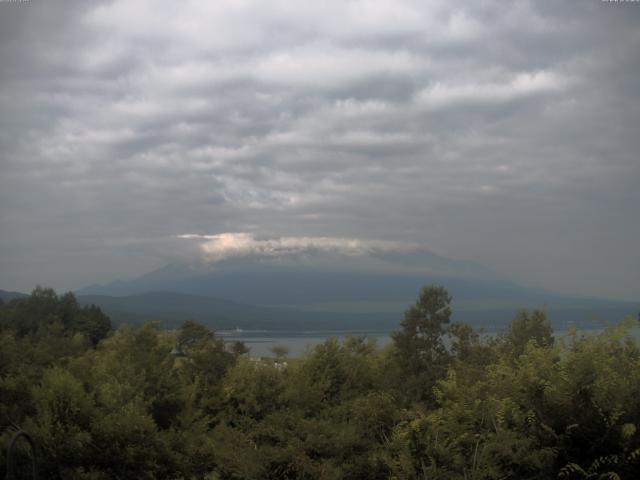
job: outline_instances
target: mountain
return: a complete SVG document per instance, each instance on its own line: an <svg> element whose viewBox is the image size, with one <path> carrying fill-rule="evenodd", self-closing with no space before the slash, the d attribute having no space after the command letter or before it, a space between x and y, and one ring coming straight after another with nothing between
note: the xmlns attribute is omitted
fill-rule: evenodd
<svg viewBox="0 0 640 480"><path fill-rule="evenodd" d="M497 280L498 276L484 267L468 262L447 259L428 252L409 252L404 254L392 252L377 252L361 255L349 255L332 252L313 251L274 256L254 255L227 258L213 263L173 263L129 281L117 281L103 286L97 285L78 290L79 294L125 295L157 290L216 296L237 301L260 304L305 304L311 302L375 298L382 294L385 298L408 299L416 292L406 292L406 283L416 283L408 279L438 278L480 280L484 282Z"/></svg>
<svg viewBox="0 0 640 480"><path fill-rule="evenodd" d="M19 292L1 290L0 288L0 298L3 302L7 303L12 300L18 298L23 298L29 295Z"/></svg>
<svg viewBox="0 0 640 480"><path fill-rule="evenodd" d="M108 314L115 324L129 323L134 324L149 320L159 320L166 327L171 328L179 326L185 320L197 321L217 330L222 330L239 328L257 330L265 329L298 330L388 328L392 319L388 313L369 314L355 313L335 313L304 311L293 309L255 306L214 298L170 292L147 292L147 293L116 297L101 295L78 295L78 302L84 305L95 304Z"/></svg>
<svg viewBox="0 0 640 480"><path fill-rule="evenodd" d="M132 280L115 282L102 286L92 286L76 291L82 301L92 301L119 318L141 318L146 315L170 321L180 318L199 319L216 328L317 329L354 328L396 328L406 307L413 303L421 287L431 284L443 284L453 296L454 320L466 321L478 326L497 328L506 324L521 308L544 308L557 328L563 328L572 323L592 328L595 320L616 322L628 314L636 315L640 308L640 303L563 296L548 292L525 288L501 278L490 270L471 262L447 259L427 251L394 252L376 251L355 255L321 251L306 251L275 255L245 255L227 258L211 263L171 264Z"/></svg>
<svg viewBox="0 0 640 480"><path fill-rule="evenodd" d="M103 286L95 285L78 290L77 294L129 295L151 291L169 291L208 296L215 296L240 302L268 305L297 305L329 301L364 300L379 297L404 301L415 296L416 289L425 284L424 279L478 279L484 282L492 282L498 278L493 272L481 266L468 262L447 259L428 252L411 252L404 254L388 252L376 252L366 255L350 255L328 252L315 251L274 256L256 255L229 258L210 264L203 263L171 264L129 281L117 281ZM408 292L409 285L414 291Z"/></svg>

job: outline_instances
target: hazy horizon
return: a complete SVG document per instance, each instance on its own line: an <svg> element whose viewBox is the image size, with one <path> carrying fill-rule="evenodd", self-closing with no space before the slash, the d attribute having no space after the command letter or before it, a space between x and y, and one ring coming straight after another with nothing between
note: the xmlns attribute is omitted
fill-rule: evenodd
<svg viewBox="0 0 640 480"><path fill-rule="evenodd" d="M636 301L640 298L640 214L640 153L638 81L640 74L640 6L634 2L473 1L462 4L440 1L327 2L320 4L269 2L33 1L0 4L0 289L28 292L38 284L62 291L139 276L177 260L218 261L223 258L256 254L278 256L311 249L357 256L374 250L388 252L430 251L442 257L472 262L518 284L565 294Z"/></svg>

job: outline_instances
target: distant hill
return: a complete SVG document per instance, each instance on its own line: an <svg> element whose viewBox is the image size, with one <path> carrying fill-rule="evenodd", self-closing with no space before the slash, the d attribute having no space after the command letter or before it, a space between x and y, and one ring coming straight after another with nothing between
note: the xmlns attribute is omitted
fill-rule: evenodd
<svg viewBox="0 0 640 480"><path fill-rule="evenodd" d="M27 296L29 295L19 292L1 290L0 288L0 298L3 302L7 303L12 300L16 298L22 298Z"/></svg>
<svg viewBox="0 0 640 480"><path fill-rule="evenodd" d="M297 309L253 306L215 298L169 292L148 292L129 296L79 295L78 300L82 305L96 304L109 315L115 324L128 323L134 324L149 320L159 320L166 328L178 327L184 320L195 320L217 330L240 328L244 329L295 330L381 328L388 328L398 324L398 316L387 313L369 314L302 311Z"/></svg>
<svg viewBox="0 0 640 480"><path fill-rule="evenodd" d="M323 252L305 252L274 257L254 255L227 259L211 264L171 264L132 280L84 288L77 292L82 300L95 302L117 319L138 319L150 316L172 322L179 318L194 318L217 328L306 329L396 328L406 308L414 302L421 287L431 284L443 284L453 296L454 319L491 329L503 327L522 308L541 308L546 310L556 327L562 329L573 323L588 328L606 323L616 322L628 315L638 315L640 303L571 297L526 288L500 278L490 270L474 263L448 259L425 251L415 252L376 252L357 256Z"/></svg>
<svg viewBox="0 0 640 480"><path fill-rule="evenodd" d="M82 304L97 304L108 314L116 325L124 323L138 324L148 320L158 320L167 328L176 327L186 320L195 320L217 330L222 330L238 328L256 330L371 330L375 329L388 330L396 329L408 304L395 309L391 307L375 312L334 311L254 306L214 298L170 292L148 292L129 296L80 295L77 300ZM616 322L639 306L614 303L587 303L581 304L556 305L546 308L552 322L560 331L572 323L581 328L593 328ZM500 329L507 325L521 307L511 305L495 306L462 306L458 308L454 305L453 319L491 330Z"/></svg>
<svg viewBox="0 0 640 480"><path fill-rule="evenodd" d="M255 255L229 259L210 264L171 264L129 281L119 281L104 285L96 285L77 290L79 295L92 294L122 296L153 291L167 291L221 298L241 303L275 306L300 306L340 302L400 302L404 305L414 300L420 288L426 284L435 283L446 285L456 298L506 300L516 297L531 296L532 292L500 278L488 269L470 262L451 260L424 251L404 253L383 252L356 256L323 252L316 252L269 257Z"/></svg>
<svg viewBox="0 0 640 480"><path fill-rule="evenodd" d="M217 330L223 330L239 328L247 330L392 330L397 328L405 310L416 298L392 302L373 301L324 303L279 307L258 306L211 297L173 292L155 291L123 296L95 295L77 295L78 300L81 305L96 304L107 314L115 325L126 323L139 324L149 320L156 320L169 329L176 327L186 320L195 320ZM627 315L635 315L640 308L638 304L623 302L555 297L553 304L545 303L545 297L530 297L527 301L502 303L484 298L481 294L470 297L454 297L453 320L467 322L477 327L493 330L504 328L521 308L545 308L556 329L561 330L572 324L582 328L599 328L605 324L615 323ZM13 299L27 297L24 293L0 290L0 298L6 303ZM464 295L466 290L460 289L457 293Z"/></svg>

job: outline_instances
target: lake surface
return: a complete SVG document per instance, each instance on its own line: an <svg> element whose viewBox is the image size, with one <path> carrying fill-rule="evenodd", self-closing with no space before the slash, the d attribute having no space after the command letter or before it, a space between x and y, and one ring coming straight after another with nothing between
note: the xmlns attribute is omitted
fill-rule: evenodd
<svg viewBox="0 0 640 480"><path fill-rule="evenodd" d="M287 346L290 357L297 357L306 353L307 351L333 337L341 341L351 336L361 336L373 338L380 349L391 342L391 330L361 330L305 331L268 331L219 331L215 333L228 342L235 341L242 341L249 349L249 355L254 357L273 356L271 349L277 345ZM602 327L592 329L579 329L580 334L597 334L603 332ZM640 339L640 327L634 327L631 331L635 338ZM555 332L555 337L561 337L567 334L565 330ZM496 332L487 332L486 335L492 335Z"/></svg>
<svg viewBox="0 0 640 480"><path fill-rule="evenodd" d="M335 337L342 341L348 337L363 336L375 339L377 347L382 347L391 342L391 330L380 331L364 330L351 330L349 331L219 331L215 333L222 336L225 341L242 341L250 350L250 355L255 357L266 356L273 356L271 349L277 345L283 345L289 348L289 356L294 357L301 356L308 350L319 344L323 343L330 338Z"/></svg>

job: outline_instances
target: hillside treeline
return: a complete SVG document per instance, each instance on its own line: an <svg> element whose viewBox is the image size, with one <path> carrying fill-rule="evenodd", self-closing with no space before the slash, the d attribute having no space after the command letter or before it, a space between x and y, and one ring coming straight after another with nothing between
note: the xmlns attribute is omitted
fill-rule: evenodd
<svg viewBox="0 0 640 480"><path fill-rule="evenodd" d="M287 358L283 348L274 359L252 359L240 343L229 345L204 326L186 321L178 331L164 331L155 323L111 330L109 320L97 307L79 307L72 294L57 296L52 290L37 288L31 296L0 305L0 414L2 454L1 477L5 475L6 446L17 427L29 432L36 442L40 478L47 479L541 479L640 478L640 345L629 332L635 324L631 319L598 335L571 334L556 339L543 312L521 312L506 331L496 336L481 336L468 325L449 323L451 299L444 288L435 286L424 288L416 302L406 312L390 345L382 350L365 337L326 341L301 358ZM17 467L26 469L29 452L25 443L19 443Z"/></svg>

